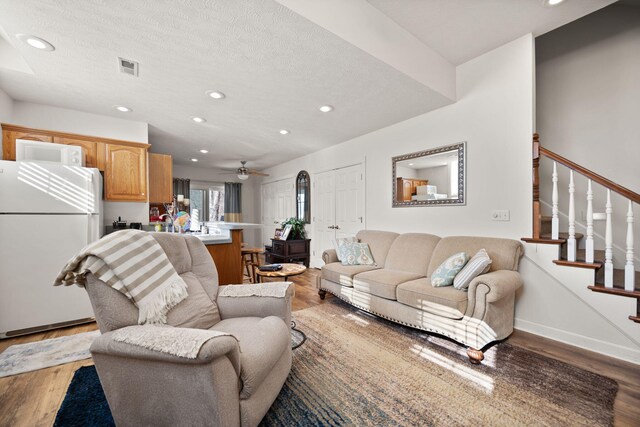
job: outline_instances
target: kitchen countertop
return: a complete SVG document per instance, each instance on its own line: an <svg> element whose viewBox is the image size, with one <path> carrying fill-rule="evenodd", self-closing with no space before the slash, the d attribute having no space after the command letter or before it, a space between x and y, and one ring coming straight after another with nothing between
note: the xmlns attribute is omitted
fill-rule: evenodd
<svg viewBox="0 0 640 427"><path fill-rule="evenodd" d="M209 222L206 224L210 227L216 227L222 229L228 230L245 229L256 229L264 227L262 224L250 223L228 222L222 222Z"/></svg>

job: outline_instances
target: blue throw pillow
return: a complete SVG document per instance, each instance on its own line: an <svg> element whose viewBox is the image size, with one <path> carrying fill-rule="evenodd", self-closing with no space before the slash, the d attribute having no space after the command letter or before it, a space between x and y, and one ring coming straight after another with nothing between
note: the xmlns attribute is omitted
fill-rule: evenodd
<svg viewBox="0 0 640 427"><path fill-rule="evenodd" d="M375 262L368 244L364 243L352 242L354 243L346 243L341 246L342 250L341 254L342 256L341 261L342 265L375 265Z"/></svg>
<svg viewBox="0 0 640 427"><path fill-rule="evenodd" d="M469 259L468 255L464 252L460 252L455 254L448 258L435 270L431 276L431 282L432 286L436 287L451 286L457 273L463 268Z"/></svg>

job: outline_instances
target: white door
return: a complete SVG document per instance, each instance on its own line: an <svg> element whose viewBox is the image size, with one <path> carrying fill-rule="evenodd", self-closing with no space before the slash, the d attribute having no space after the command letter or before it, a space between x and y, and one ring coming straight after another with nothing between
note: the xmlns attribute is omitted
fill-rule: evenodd
<svg viewBox="0 0 640 427"><path fill-rule="evenodd" d="M276 228L280 228L281 223L288 218L295 216L295 187L293 179L287 179L265 184L263 184L262 191L263 229L263 240L264 244L271 245L271 238L274 236Z"/></svg>
<svg viewBox="0 0 640 427"><path fill-rule="evenodd" d="M335 219L336 238L355 236L358 231L364 228L364 178L362 164L335 170L335 193L336 197L335 208L336 210Z"/></svg>
<svg viewBox="0 0 640 427"><path fill-rule="evenodd" d="M347 237L354 236L357 232L365 227L364 211L365 207L364 196L364 173L362 164L329 171L317 174L313 181L314 195L312 199L312 207L314 207L313 224L313 231L311 267L320 267L324 264L321 257L324 250L333 248L333 240L337 237Z"/></svg>
<svg viewBox="0 0 640 427"><path fill-rule="evenodd" d="M315 175L313 182L314 193L311 202L314 212L312 220L313 224L313 232L311 265L314 267L320 267L323 263L321 257L324 250L329 249L333 247L332 241L335 237L335 175L333 170Z"/></svg>

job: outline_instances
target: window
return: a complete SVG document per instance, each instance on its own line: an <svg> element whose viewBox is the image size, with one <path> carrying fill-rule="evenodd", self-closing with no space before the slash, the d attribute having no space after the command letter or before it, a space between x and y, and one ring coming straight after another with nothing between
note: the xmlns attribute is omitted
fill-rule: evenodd
<svg viewBox="0 0 640 427"><path fill-rule="evenodd" d="M307 223L310 223L310 179L309 174L305 171L300 171L296 179L296 194L297 218Z"/></svg>
<svg viewBox="0 0 640 427"><path fill-rule="evenodd" d="M200 230L200 224L204 222L217 221L222 221L224 218L224 184L201 182L192 182L190 188L190 205L191 229L195 231Z"/></svg>

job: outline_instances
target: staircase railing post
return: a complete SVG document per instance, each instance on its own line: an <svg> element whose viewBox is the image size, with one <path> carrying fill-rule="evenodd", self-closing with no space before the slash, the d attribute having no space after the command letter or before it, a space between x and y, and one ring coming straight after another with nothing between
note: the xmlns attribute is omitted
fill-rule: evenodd
<svg viewBox="0 0 640 427"><path fill-rule="evenodd" d="M574 175L572 170L570 170L569 193L569 205L568 222L569 220L568 228L567 251L567 260L572 262L576 262L576 250L575 225L575 198L574 196L575 192Z"/></svg>
<svg viewBox="0 0 640 427"><path fill-rule="evenodd" d="M587 199L587 208L586 219L587 223L585 249L585 261L588 263L594 263L594 250L593 227L593 199L592 182L589 178L588 182Z"/></svg>
<svg viewBox="0 0 640 427"><path fill-rule="evenodd" d="M553 181L552 200L552 227L551 238L555 240L559 239L559 224L558 193L558 183L557 162L554 161L553 166L552 183Z"/></svg>
<svg viewBox="0 0 640 427"><path fill-rule="evenodd" d="M625 273L625 291L635 291L635 279L634 256L634 250L633 248L634 244L633 225L634 219L632 202L629 201L627 216L626 256Z"/></svg>
<svg viewBox="0 0 640 427"><path fill-rule="evenodd" d="M540 205L540 194L539 171L539 162L540 158L539 151L539 137L538 133L534 133L533 138L533 151L532 155L533 179L533 208L532 212L533 228L533 239L540 239L541 222Z"/></svg>
<svg viewBox="0 0 640 427"><path fill-rule="evenodd" d="M611 190L607 190L606 215L605 249L605 287L609 288L613 288L613 264L612 259L613 255L612 246L613 242L612 229L612 215Z"/></svg>

